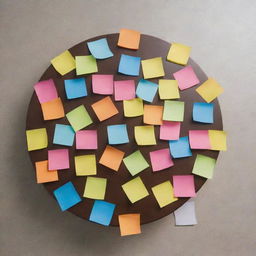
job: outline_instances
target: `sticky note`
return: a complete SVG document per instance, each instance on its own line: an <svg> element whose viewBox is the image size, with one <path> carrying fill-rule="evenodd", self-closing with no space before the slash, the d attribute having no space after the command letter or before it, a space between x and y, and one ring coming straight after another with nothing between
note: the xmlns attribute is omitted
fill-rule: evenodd
<svg viewBox="0 0 256 256"><path fill-rule="evenodd" d="M180 98L180 95L178 87L178 82L176 80L164 79L159 79L159 95L160 99L164 100L167 99L176 99Z"/></svg>
<svg viewBox="0 0 256 256"><path fill-rule="evenodd" d="M41 161L35 162L36 172L37 183L44 183L49 182L58 181L58 174L57 170L48 171L48 162L46 159L45 161Z"/></svg>
<svg viewBox="0 0 256 256"><path fill-rule="evenodd" d="M127 196L131 203L134 203L144 198L149 195L149 194L145 186L140 177L137 177L129 181L122 185L122 188Z"/></svg>
<svg viewBox="0 0 256 256"><path fill-rule="evenodd" d="M92 210L90 215L89 220L105 226L109 226L110 223L115 209L116 205L105 201L95 200Z"/></svg>
<svg viewBox="0 0 256 256"><path fill-rule="evenodd" d="M157 125L161 125L163 122L162 118L163 114L163 106L153 105L149 105L145 104L144 106L144 110L143 121L145 124Z"/></svg>
<svg viewBox="0 0 256 256"><path fill-rule="evenodd" d="M153 151L148 154L150 154L150 158L153 172L163 170L168 168L174 165L174 164L171 157L170 150L169 148L165 148L167 149L162 149Z"/></svg>
<svg viewBox="0 0 256 256"><path fill-rule="evenodd" d="M126 153L122 151L111 146L107 145L99 161L99 163L115 171L119 171L118 170L120 166L122 161L125 154Z"/></svg>
<svg viewBox="0 0 256 256"><path fill-rule="evenodd" d="M208 130L190 130L189 133L189 141L191 149L211 149L211 147L209 137Z"/></svg>
<svg viewBox="0 0 256 256"><path fill-rule="evenodd" d="M64 211L81 202L81 199L74 186L72 182L68 182L66 183L55 190L54 189L53 193L62 211Z"/></svg>
<svg viewBox="0 0 256 256"><path fill-rule="evenodd" d="M103 121L110 118L111 117L119 113L116 107L113 102L109 96L106 97L98 101L91 105L95 113L100 121Z"/></svg>
<svg viewBox="0 0 256 256"><path fill-rule="evenodd" d="M43 116L44 120L52 120L61 118L65 116L64 109L61 99L62 98L56 98L56 99L46 102L45 102L41 104L41 108L43 113Z"/></svg>
<svg viewBox="0 0 256 256"><path fill-rule="evenodd" d="M117 45L120 47L136 50L139 49L140 37L140 32L134 30L126 29L121 29L120 31Z"/></svg>
<svg viewBox="0 0 256 256"><path fill-rule="evenodd" d="M111 125L107 126L108 142L113 145L117 144L121 144L128 143L129 141L127 129L127 125L125 124L120 124L116 125Z"/></svg>
<svg viewBox="0 0 256 256"><path fill-rule="evenodd" d="M132 56L123 54L121 54L120 62L119 63L118 72L127 75L134 76L138 76L140 72L140 62L141 58L139 57Z"/></svg>
<svg viewBox="0 0 256 256"><path fill-rule="evenodd" d="M167 60L181 65L186 65L188 61L190 55L191 47L187 46L183 44L177 43L172 43L169 50L167 57Z"/></svg>
<svg viewBox="0 0 256 256"><path fill-rule="evenodd" d="M40 129L36 129L26 130L26 134L28 151L38 150L40 149L47 148L48 146L48 138L46 128L38 128Z"/></svg>
<svg viewBox="0 0 256 256"><path fill-rule="evenodd" d="M84 105L80 105L66 114L66 116L68 120L75 132L88 126L91 124L92 124L92 120L87 111Z"/></svg>
<svg viewBox="0 0 256 256"><path fill-rule="evenodd" d="M194 197L196 196L195 189L194 179L194 175L175 175L174 174L173 179L174 197Z"/></svg>
<svg viewBox="0 0 256 256"><path fill-rule="evenodd" d="M123 100L127 100L134 99L135 97L135 84L134 80L122 80L120 81L114 81L114 88L115 100L118 101Z"/></svg>
<svg viewBox="0 0 256 256"><path fill-rule="evenodd" d="M53 79L48 79L50 80L46 80L40 81L34 85L34 89L38 98L39 102L42 103L50 101L54 99L58 98L58 94L54 83Z"/></svg>
<svg viewBox="0 0 256 256"><path fill-rule="evenodd" d="M104 200L106 188L107 183L107 179L106 178L92 177L87 177L85 188L83 196L87 198L95 199Z"/></svg>
<svg viewBox="0 0 256 256"><path fill-rule="evenodd" d="M87 96L87 91L85 78L74 78L76 79L72 79L64 80L65 89L66 93L67 99L71 99L80 98L86 96Z"/></svg>
<svg viewBox="0 0 256 256"><path fill-rule="evenodd" d="M92 55L88 55L86 56L77 56L75 57L76 69L76 75L90 74L93 73L98 72L98 69L96 60Z"/></svg>
<svg viewBox="0 0 256 256"><path fill-rule="evenodd" d="M75 133L73 129L70 125L56 124L55 127L54 133L53 144L55 144L67 146L71 146L73 145Z"/></svg>
<svg viewBox="0 0 256 256"><path fill-rule="evenodd" d="M76 149L84 149L93 150L98 148L98 141L97 134L97 130L81 130L76 132Z"/></svg>
<svg viewBox="0 0 256 256"><path fill-rule="evenodd" d="M96 164L96 158L94 154L89 154L91 155L85 155L75 156L74 160L75 162L75 167L76 175L78 176L95 175L96 175L97 171Z"/></svg>
<svg viewBox="0 0 256 256"><path fill-rule="evenodd" d="M132 213L130 214L126 214L118 215L119 224L121 236L123 236L139 234L141 233L140 218L140 214Z"/></svg>
<svg viewBox="0 0 256 256"><path fill-rule="evenodd" d="M139 145L156 145L156 141L155 136L154 126L146 125L148 126L135 126L134 128L134 132L136 143Z"/></svg>
<svg viewBox="0 0 256 256"><path fill-rule="evenodd" d="M158 86L158 84L142 79L141 79L138 84L136 91L136 96L148 102L152 102L153 101L155 96L157 92Z"/></svg>
<svg viewBox="0 0 256 256"><path fill-rule="evenodd" d="M74 58L68 50L65 51L56 57L51 60L51 64L52 64L56 71L62 75L64 75L75 69L75 62Z"/></svg>
<svg viewBox="0 0 256 256"><path fill-rule="evenodd" d="M167 121L163 121L163 123L160 127L160 139L163 140L178 140L180 135L180 129L181 123L179 122Z"/></svg>
<svg viewBox="0 0 256 256"><path fill-rule="evenodd" d="M197 221L195 211L195 202L191 200L188 201L176 210L174 211L175 221L176 226L180 226L195 225L197 224Z"/></svg>
<svg viewBox="0 0 256 256"><path fill-rule="evenodd" d="M140 151L139 149L123 159L123 161L126 167L131 174L133 176L134 176L144 170L149 167L149 165Z"/></svg>
<svg viewBox="0 0 256 256"><path fill-rule="evenodd" d="M180 158L192 156L192 152L191 152L189 144L189 140L188 137L181 137L177 140L170 140L169 143L170 151L173 158Z"/></svg>
<svg viewBox="0 0 256 256"><path fill-rule="evenodd" d="M113 75L103 74L96 74L92 75L92 87L93 93L97 94L106 95L112 95L113 93Z"/></svg>
<svg viewBox="0 0 256 256"><path fill-rule="evenodd" d="M48 150L48 169L51 170L57 170L68 169L70 165L69 164L69 153L68 149L57 149L53 150Z"/></svg>
<svg viewBox="0 0 256 256"><path fill-rule="evenodd" d="M174 73L173 74L173 75L176 81L177 79L178 85L181 91L182 90L187 89L196 85L200 83L200 82L193 69L192 66L187 66Z"/></svg>
<svg viewBox="0 0 256 256"><path fill-rule="evenodd" d="M197 154L195 162L193 168L192 173L208 179L212 179L215 165L216 164L216 160L215 159L204 155L198 154Z"/></svg>
<svg viewBox="0 0 256 256"><path fill-rule="evenodd" d="M211 150L215 150L226 151L227 149L226 136L226 132L219 130L209 130L209 138L210 140Z"/></svg>
<svg viewBox="0 0 256 256"><path fill-rule="evenodd" d="M163 66L162 58L161 57L157 57L155 58L143 60L141 61L144 78L145 79L147 79L161 77L165 76L165 74Z"/></svg>
<svg viewBox="0 0 256 256"><path fill-rule="evenodd" d="M193 105L193 121L204 123L212 123L214 122L213 118L214 104L210 103L196 102Z"/></svg>
<svg viewBox="0 0 256 256"><path fill-rule="evenodd" d="M212 78L208 78L205 82L196 89L196 92L208 103L212 101L216 98L225 91L224 90L221 86L220 86L218 82Z"/></svg>
<svg viewBox="0 0 256 256"><path fill-rule="evenodd" d="M124 115L126 117L134 117L143 115L144 112L143 107L143 100L139 98L135 98L131 100L125 100L123 101Z"/></svg>
<svg viewBox="0 0 256 256"><path fill-rule="evenodd" d="M184 118L184 109L185 105L183 101L167 100L165 100L164 103L163 120L168 121L173 121L182 122Z"/></svg>
<svg viewBox="0 0 256 256"><path fill-rule="evenodd" d="M161 208L174 202L178 200L179 199L175 197L173 192L173 188L171 183L170 181L166 181L164 182L153 187L152 186L152 191L160 207Z"/></svg>
<svg viewBox="0 0 256 256"><path fill-rule="evenodd" d="M94 58L99 59L104 59L109 58L113 56L113 54L110 49L106 38L103 38L101 39L89 42L87 42L88 47L90 52L94 57Z"/></svg>

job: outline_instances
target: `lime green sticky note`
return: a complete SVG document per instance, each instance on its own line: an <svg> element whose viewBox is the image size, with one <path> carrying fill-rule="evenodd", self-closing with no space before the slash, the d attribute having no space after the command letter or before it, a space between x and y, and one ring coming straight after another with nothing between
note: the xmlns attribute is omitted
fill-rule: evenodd
<svg viewBox="0 0 256 256"><path fill-rule="evenodd" d="M179 199L174 196L173 189L172 185L170 181L166 181L153 187L152 188L153 193L160 207L161 208L172 203L173 202L177 201Z"/></svg>
<svg viewBox="0 0 256 256"><path fill-rule="evenodd" d="M215 159L204 155L198 154L197 155L192 172L194 174L210 179L213 177L213 173L216 162L216 160Z"/></svg>
<svg viewBox="0 0 256 256"><path fill-rule="evenodd" d="M145 159L139 149L123 159L123 161L126 167L131 174L133 176L137 174L142 171L148 167L149 167L149 165Z"/></svg>
<svg viewBox="0 0 256 256"><path fill-rule="evenodd" d="M130 100L125 100L123 101L124 115L126 117L134 117L143 115L143 100L139 98L135 98Z"/></svg>
<svg viewBox="0 0 256 256"><path fill-rule="evenodd" d="M89 56L77 56L75 57L76 67L76 74L79 75L88 74L98 72L98 69L96 59L91 55L87 55Z"/></svg>
<svg viewBox="0 0 256 256"><path fill-rule="evenodd" d="M145 186L140 177L137 177L133 179L122 185L122 187L129 200L132 202L130 203L134 203L149 195L149 194Z"/></svg>
<svg viewBox="0 0 256 256"><path fill-rule="evenodd" d="M71 54L67 49L66 51L57 56L51 60L51 62L56 71L60 73L62 75L64 75L75 69L75 60Z"/></svg>
<svg viewBox="0 0 256 256"><path fill-rule="evenodd" d="M48 138L46 128L38 128L40 129L36 129L26 130L27 143L28 151L38 150L40 149L47 148L48 144Z"/></svg>
<svg viewBox="0 0 256 256"><path fill-rule="evenodd" d="M156 141L155 136L154 126L148 125L144 126L135 126L134 129L135 139L137 144L140 145L156 145Z"/></svg>
<svg viewBox="0 0 256 256"><path fill-rule="evenodd" d="M183 121L184 117L184 102L180 101L170 100L165 100L164 104L163 119L163 120L168 121L176 121L180 122Z"/></svg>
<svg viewBox="0 0 256 256"><path fill-rule="evenodd" d="M87 177L85 188L83 196L84 197L93 199L104 200L105 196L106 187L107 183L107 179L106 178L92 177Z"/></svg>
<svg viewBox="0 0 256 256"><path fill-rule="evenodd" d="M79 176L91 175L95 175L97 171L96 168L96 159L95 155L91 154L92 155L85 155L75 156L75 165L76 175Z"/></svg>
<svg viewBox="0 0 256 256"><path fill-rule="evenodd" d="M75 132L91 124L92 122L92 120L89 115L87 111L84 106L85 105L80 105L80 106L67 113L66 116L71 125Z"/></svg>

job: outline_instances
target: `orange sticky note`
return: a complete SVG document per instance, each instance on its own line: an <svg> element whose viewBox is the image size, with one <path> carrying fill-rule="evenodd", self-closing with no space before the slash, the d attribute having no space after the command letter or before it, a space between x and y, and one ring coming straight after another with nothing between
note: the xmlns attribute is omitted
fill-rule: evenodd
<svg viewBox="0 0 256 256"><path fill-rule="evenodd" d="M121 164L123 158L125 154L124 152L115 148L111 146L107 145L99 161L99 163L115 171L119 171L118 170Z"/></svg>
<svg viewBox="0 0 256 256"><path fill-rule="evenodd" d="M140 32L133 30L125 29L121 29L119 34L118 45L119 46L125 48L132 49L136 50L139 49L140 37Z"/></svg>
<svg viewBox="0 0 256 256"><path fill-rule="evenodd" d="M153 105L149 105L145 104L144 107L144 112L143 121L145 124L158 125L162 125L163 123L162 117L163 115L163 106Z"/></svg>
<svg viewBox="0 0 256 256"><path fill-rule="evenodd" d="M62 102L60 98L56 98L56 99L43 103L41 105L44 120L50 120L57 119L61 118L65 116L64 110Z"/></svg>
<svg viewBox="0 0 256 256"><path fill-rule="evenodd" d="M35 162L36 169L36 173L37 183L44 183L49 182L58 181L58 174L57 170L53 170L49 171L48 168L48 161L47 160L43 161Z"/></svg>
<svg viewBox="0 0 256 256"><path fill-rule="evenodd" d="M117 114L118 112L118 111L114 104L109 96L108 96L104 98L91 105L95 113L100 121L103 121Z"/></svg>
<svg viewBox="0 0 256 256"><path fill-rule="evenodd" d="M141 233L140 218L140 214L123 214L118 216L119 223L121 236L125 236L130 235L139 234Z"/></svg>

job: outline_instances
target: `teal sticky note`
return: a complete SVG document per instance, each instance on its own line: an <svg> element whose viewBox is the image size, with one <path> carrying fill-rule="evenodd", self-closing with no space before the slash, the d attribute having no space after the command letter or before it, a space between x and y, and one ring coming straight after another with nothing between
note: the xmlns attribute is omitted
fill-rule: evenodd
<svg viewBox="0 0 256 256"><path fill-rule="evenodd" d="M95 41L89 42L87 44L91 54L97 59L105 59L113 56L113 54L110 49L106 38L103 38Z"/></svg>
<svg viewBox="0 0 256 256"><path fill-rule="evenodd" d="M53 142L53 144L55 144L67 146L71 146L73 145L75 133L73 129L70 125L56 124L55 127Z"/></svg>
<svg viewBox="0 0 256 256"><path fill-rule="evenodd" d="M179 140L170 140L169 143L170 151L173 158L180 158L192 156L192 153L189 145L189 141L188 136L184 137L180 137Z"/></svg>
<svg viewBox="0 0 256 256"><path fill-rule="evenodd" d="M193 105L193 121L204 123L212 123L214 122L213 117L214 105L213 103L195 102Z"/></svg>
<svg viewBox="0 0 256 256"><path fill-rule="evenodd" d="M158 84L151 82L147 80L141 79L138 84L136 91L136 95L140 98L148 102L152 102L157 92L158 86Z"/></svg>
<svg viewBox="0 0 256 256"><path fill-rule="evenodd" d="M87 91L85 78L75 78L77 79L72 79L64 80L66 95L68 99L73 99L82 97L87 96Z"/></svg>
<svg viewBox="0 0 256 256"><path fill-rule="evenodd" d="M129 141L127 130L127 125L125 124L120 124L118 125L113 125L107 126L108 141L110 145L121 144L128 143Z"/></svg>
<svg viewBox="0 0 256 256"><path fill-rule="evenodd" d="M140 62L141 58L139 57L130 56L130 55L121 54L120 62L119 63L118 72L127 75L134 76L138 76L140 72Z"/></svg>

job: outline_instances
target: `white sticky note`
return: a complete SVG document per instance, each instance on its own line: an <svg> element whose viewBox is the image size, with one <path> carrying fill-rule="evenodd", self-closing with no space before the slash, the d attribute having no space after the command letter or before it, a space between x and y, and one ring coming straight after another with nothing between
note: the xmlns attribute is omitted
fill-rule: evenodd
<svg viewBox="0 0 256 256"><path fill-rule="evenodd" d="M190 200L188 201L175 211L174 212L176 226L196 225L197 223L197 221L195 213L195 202L192 200Z"/></svg>

